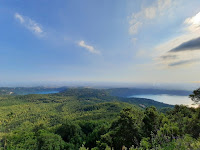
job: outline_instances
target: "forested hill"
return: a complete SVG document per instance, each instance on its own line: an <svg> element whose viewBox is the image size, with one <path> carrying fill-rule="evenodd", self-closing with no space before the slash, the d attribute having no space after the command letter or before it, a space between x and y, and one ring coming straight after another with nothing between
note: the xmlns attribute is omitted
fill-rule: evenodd
<svg viewBox="0 0 200 150"><path fill-rule="evenodd" d="M140 88L111 88L113 89L109 89L110 94L114 96L126 97L134 95L146 95L150 94L155 95L165 94L170 95L187 96L192 93L192 91L180 90L173 90L157 89L148 89L142 88L144 89Z"/></svg>
<svg viewBox="0 0 200 150"><path fill-rule="evenodd" d="M134 95L138 95L153 94L153 95L160 94L177 95L184 96L188 96L193 91L177 90L172 90L158 89L132 88L111 88L109 89L104 89L100 90L99 88L98 92L103 91L107 91L110 95L115 96L126 97ZM44 92L48 92L55 91L60 92L64 91L69 88L72 92L78 92L77 88L78 89L88 89L86 88L78 88L60 87L59 88L53 87L44 87L40 86L42 87L0 87L0 95L20 95L35 94ZM84 91L82 90L83 92L87 92L86 90Z"/></svg>
<svg viewBox="0 0 200 150"><path fill-rule="evenodd" d="M73 88L54 94L43 94L15 95L0 96L0 149L11 150L89 150L112 150L110 149L121 150L124 145L131 150L145 150L149 149L156 150L167 150L190 149L199 150L200 144L199 136L200 134L200 109L190 108L183 106L174 106L173 108L167 109L169 105L145 99L126 98L122 97L111 96L108 90L104 90L85 88ZM155 108L165 108L165 114Z"/></svg>
<svg viewBox="0 0 200 150"><path fill-rule="evenodd" d="M101 89L85 88L69 88L65 90L64 90L57 94L57 95L72 96L76 96L81 98L92 97L103 98L107 97L106 98L110 97L110 93L109 93L110 91L105 89Z"/></svg>
<svg viewBox="0 0 200 150"><path fill-rule="evenodd" d="M171 108L174 106L172 105L171 105L155 101L150 99L142 98L130 98L124 97L112 96L111 93L110 89L101 89L83 88L70 88L68 89L56 94L56 95L69 96L75 96L79 99L100 99L104 101L120 101L125 102L136 105L140 107L145 108L150 106L154 106L158 109L167 108Z"/></svg>
<svg viewBox="0 0 200 150"><path fill-rule="evenodd" d="M140 107L145 108L150 106L154 106L159 109L167 107L173 107L173 105L170 105L155 101L150 99L142 98L136 98L118 97L117 95L121 95L121 90L117 89L103 89L83 88L70 88L64 87L56 88L36 87L18 87L14 88L0 88L0 95L23 95L39 93L51 91L56 91L60 92L56 94L51 94L39 96L41 97L45 97L43 98L40 99L44 99L50 95L53 96L51 95L59 96L59 97L63 96L67 97L72 96L76 97L78 99L94 99L103 101L107 102L112 101L119 101L126 102L132 104L134 104ZM31 96L31 95L27 97L32 97L36 99L37 99L38 96L37 95ZM22 96L22 100L23 99L28 96ZM117 94L117 90L120 93L118 94ZM128 91L127 89L124 91ZM114 95L116 96L111 96Z"/></svg>

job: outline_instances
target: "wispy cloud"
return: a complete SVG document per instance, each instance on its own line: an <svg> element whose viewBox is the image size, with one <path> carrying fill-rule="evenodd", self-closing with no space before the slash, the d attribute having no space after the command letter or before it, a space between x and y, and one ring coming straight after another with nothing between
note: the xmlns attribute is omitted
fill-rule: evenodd
<svg viewBox="0 0 200 150"><path fill-rule="evenodd" d="M191 64L197 62L199 62L200 60L198 59L192 59L188 60L182 60L177 62L171 63L167 66L174 66L185 65L188 64L186 65Z"/></svg>
<svg viewBox="0 0 200 150"><path fill-rule="evenodd" d="M21 22L19 23L24 23L24 19L20 14L16 13L15 14L15 18L19 20Z"/></svg>
<svg viewBox="0 0 200 150"><path fill-rule="evenodd" d="M15 19L22 25L27 29L36 35L40 37L44 37L43 36L48 34L49 36L49 32L45 32L43 31L43 27L38 23L30 18L26 16L24 16L18 13L15 13L14 16ZM95 54L101 54L101 52L97 50L92 46L85 43L86 42L82 40L77 43L80 47L82 47L89 52ZM75 42L70 38L68 37L64 37L64 41L69 41L73 43ZM55 35L50 33L51 37L55 37ZM50 40L52 39L48 37L49 41ZM58 38L57 36L56 38Z"/></svg>
<svg viewBox="0 0 200 150"><path fill-rule="evenodd" d="M136 13L134 13L130 16L128 17L129 19L129 33L133 35L138 33L139 29L141 28L143 24L145 24L149 22L149 20L151 20L163 14L165 10L169 8L172 4L172 1L170 0L158 0L150 6L145 8L142 8L142 10Z"/></svg>
<svg viewBox="0 0 200 150"><path fill-rule="evenodd" d="M44 34L44 32L41 25L40 25L36 22L28 17L26 17L18 13L15 13L14 15L15 19L19 21L23 26L35 34L39 36L45 35Z"/></svg>
<svg viewBox="0 0 200 150"><path fill-rule="evenodd" d="M139 22L137 22L130 26L129 31L130 34L136 34L141 26L142 26L142 23L138 21Z"/></svg>
<svg viewBox="0 0 200 150"><path fill-rule="evenodd" d="M191 51L189 54L187 51L184 51L179 53L175 52L165 53L166 54L162 55L155 60L159 63L157 64L159 64L163 66L164 65L171 67L178 66L184 66L189 64L191 65L192 63L192 65L196 64L200 62L200 53L196 53L195 51Z"/></svg>
<svg viewBox="0 0 200 150"><path fill-rule="evenodd" d="M82 41L78 42L78 45L81 47L86 48L84 49L91 53L97 54L101 54L100 51L96 50L93 46L89 45L86 44L85 41L81 40Z"/></svg>
<svg viewBox="0 0 200 150"><path fill-rule="evenodd" d="M165 56L161 56L161 59L165 60L172 59L176 59L178 57L175 55L163 55Z"/></svg>

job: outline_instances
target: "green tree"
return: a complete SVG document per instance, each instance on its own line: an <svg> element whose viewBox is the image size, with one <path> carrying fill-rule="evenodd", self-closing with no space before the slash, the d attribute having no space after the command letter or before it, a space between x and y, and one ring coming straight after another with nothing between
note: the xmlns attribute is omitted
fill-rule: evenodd
<svg viewBox="0 0 200 150"><path fill-rule="evenodd" d="M37 150L37 140L34 132L33 131L33 124L30 123L30 122L26 122L24 123L17 129L11 132L7 135L7 148L5 148L9 150L16 149L35 149Z"/></svg>
<svg viewBox="0 0 200 150"><path fill-rule="evenodd" d="M200 108L197 108L196 111L196 113L192 115L192 119L191 117L188 122L185 126L185 131L188 135L189 134L194 138L199 138L200 136Z"/></svg>
<svg viewBox="0 0 200 150"><path fill-rule="evenodd" d="M194 89L193 94L189 95L189 96L194 103L196 104L200 104L200 88L199 88L195 90Z"/></svg>
<svg viewBox="0 0 200 150"><path fill-rule="evenodd" d="M60 135L64 141L68 143L71 148L71 144L73 144L76 148L74 149L77 149L82 145L83 141L83 134L81 130L80 126L79 126L68 121L65 122L67 123L65 123L58 128L56 132L56 134Z"/></svg>
<svg viewBox="0 0 200 150"><path fill-rule="evenodd" d="M65 143L59 135L52 133L49 132L45 130L40 130L39 133L40 133L38 137L37 136L38 149L41 150L63 150L65 146Z"/></svg>
<svg viewBox="0 0 200 150"><path fill-rule="evenodd" d="M123 145L124 145L129 148L133 145L134 145L138 146L140 142L141 138L141 134L140 129L141 123L138 119L139 111L138 111L128 108L124 109L123 110L120 114L120 116L118 120L113 122L109 133L105 134L102 138L107 142L108 142L110 147L114 147L114 149L121 149Z"/></svg>
<svg viewBox="0 0 200 150"><path fill-rule="evenodd" d="M143 134L147 137L151 137L152 132L154 134L156 134L156 133L159 128L160 124L159 125L160 121L160 119L159 121L160 117L159 114L155 107L151 106L153 107L150 107L146 108L145 112L144 113L145 115L143 121L144 125L143 126Z"/></svg>
<svg viewBox="0 0 200 150"><path fill-rule="evenodd" d="M179 133L179 129L176 124L170 122L169 121L167 125L167 123L162 127L158 130L156 135L152 135L152 144L155 148L158 145L167 145L165 144L171 141L176 138L178 138Z"/></svg>

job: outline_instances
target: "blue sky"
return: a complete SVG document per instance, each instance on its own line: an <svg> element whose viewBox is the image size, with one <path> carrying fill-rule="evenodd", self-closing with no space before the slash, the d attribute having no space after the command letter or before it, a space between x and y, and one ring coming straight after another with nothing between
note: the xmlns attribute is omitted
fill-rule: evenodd
<svg viewBox="0 0 200 150"><path fill-rule="evenodd" d="M0 31L0 82L14 82L67 81L73 82L74 81L122 82L141 83L199 83L200 69L200 50L199 38L200 36L200 0L99 0L58 0L60 1L38 0L31 1L23 0L0 0L0 22L1 26Z"/></svg>

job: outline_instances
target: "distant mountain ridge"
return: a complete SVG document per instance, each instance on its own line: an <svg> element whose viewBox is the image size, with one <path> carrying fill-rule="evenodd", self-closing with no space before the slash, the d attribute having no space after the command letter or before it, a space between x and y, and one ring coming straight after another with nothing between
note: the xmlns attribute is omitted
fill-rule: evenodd
<svg viewBox="0 0 200 150"><path fill-rule="evenodd" d="M111 95L111 93L110 89L101 89L83 88L70 88L61 92L56 94L56 95L69 96L77 96L79 100L84 99L88 99L93 98L100 99L106 101L119 101L128 103L136 105L142 108L145 108L150 106L154 106L158 109L167 108L171 108L175 106L173 105L167 104L160 102L155 101L155 100L144 98L133 98L123 97L115 96Z"/></svg>
<svg viewBox="0 0 200 150"><path fill-rule="evenodd" d="M68 89L65 87L54 88L46 87L0 87L0 95L23 95L32 94L36 94L40 92L53 91L59 91L59 92Z"/></svg>
<svg viewBox="0 0 200 150"><path fill-rule="evenodd" d="M136 105L142 108L145 108L150 106L154 106L159 109L164 108L170 108L174 107L171 105L155 101L155 100L144 98L131 98L127 97L136 94L168 94L189 95L190 93L189 91L173 90L167 90L147 89L126 88L101 89L87 88L72 88L62 87L58 88L38 87L27 87L29 88L23 87L17 87L15 88L0 88L0 95L22 95L35 94L39 93L42 96L41 91L45 92L46 91L59 91L59 93L53 94L49 94L51 95L55 95L59 96L68 97L72 96L75 97L80 100L96 100L94 99L99 100L106 102L118 101Z"/></svg>
<svg viewBox="0 0 200 150"><path fill-rule="evenodd" d="M111 94L109 95L115 96L126 97L134 95L145 95L150 94L155 95L166 94L171 95L186 96L190 95L192 92L193 91L179 90L175 90L157 89L133 88L111 88L107 89L98 89L99 91L102 90L102 91L105 90ZM36 94L40 92L51 91L55 91L62 92L67 90L65 89L71 89L69 90L76 89L95 89L93 88L79 88L61 87L58 88L54 87L44 87L40 86L42 87L0 87L0 95L21 95L32 94Z"/></svg>
<svg viewBox="0 0 200 150"><path fill-rule="evenodd" d="M109 89L110 94L114 96L126 97L136 95L158 95L163 94L172 95L183 96L187 96L191 94L192 92L193 91L179 90L174 90L158 89L148 89L132 88L111 88L113 89Z"/></svg>

